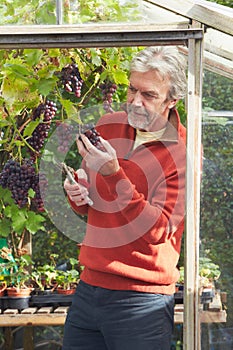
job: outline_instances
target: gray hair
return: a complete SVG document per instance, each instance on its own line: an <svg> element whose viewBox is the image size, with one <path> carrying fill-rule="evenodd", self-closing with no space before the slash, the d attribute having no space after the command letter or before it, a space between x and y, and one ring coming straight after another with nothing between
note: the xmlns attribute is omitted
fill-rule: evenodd
<svg viewBox="0 0 233 350"><path fill-rule="evenodd" d="M148 47L140 52L132 59L130 67L130 71L145 72L150 70L154 70L158 71L160 75L164 78L169 77L171 86L168 98L172 100L182 98L185 96L187 87L186 70L186 60L184 56L180 54L177 47L173 46L157 46L153 47Z"/></svg>

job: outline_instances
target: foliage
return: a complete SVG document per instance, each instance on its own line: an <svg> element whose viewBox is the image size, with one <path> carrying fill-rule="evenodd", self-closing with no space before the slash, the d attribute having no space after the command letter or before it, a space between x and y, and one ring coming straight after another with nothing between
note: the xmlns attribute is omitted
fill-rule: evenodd
<svg viewBox="0 0 233 350"><path fill-rule="evenodd" d="M205 109L214 110L232 110L233 102L232 92L233 90L233 80L225 77L220 76L215 73L208 71L204 71L203 88L203 105Z"/></svg>
<svg viewBox="0 0 233 350"><path fill-rule="evenodd" d="M199 261L199 280L200 286L209 286L209 285L214 283L220 276L221 273L218 265L212 262L210 258L202 257L201 257Z"/></svg>
<svg viewBox="0 0 233 350"><path fill-rule="evenodd" d="M69 262L71 266L70 268L63 270L58 270L58 274L56 278L57 285L58 287L62 287L64 289L69 289L76 288L78 282L79 276L79 268L78 264L79 264L78 260L70 257Z"/></svg>
<svg viewBox="0 0 233 350"><path fill-rule="evenodd" d="M7 286L10 286L15 287L19 289L26 288L30 287L31 280L28 268L32 263L31 257L28 255L24 255L9 261L0 264L0 268L1 276L7 284Z"/></svg>
<svg viewBox="0 0 233 350"><path fill-rule="evenodd" d="M42 291L53 289L56 287L55 281L58 274L56 266L56 261L55 259L59 256L55 254L51 254L50 259L50 263L46 263L42 265L36 266L33 267L31 274L31 278L37 288L38 288Z"/></svg>
<svg viewBox="0 0 233 350"><path fill-rule="evenodd" d="M233 5L232 0L208 0L208 1L220 4L221 5L227 6L228 7L233 8Z"/></svg>
<svg viewBox="0 0 233 350"><path fill-rule="evenodd" d="M221 273L219 265L215 264L210 258L204 257L200 257L199 262L199 276L200 286L204 286L209 284L215 281L219 278ZM185 277L184 270L184 266L180 266L179 270L180 274L180 279L179 277L178 283L183 284L184 282Z"/></svg>
<svg viewBox="0 0 233 350"><path fill-rule="evenodd" d="M44 0L2 0L0 7L0 23L4 25L5 24L56 24L56 15L55 2L52 0L42 1Z"/></svg>
<svg viewBox="0 0 233 350"><path fill-rule="evenodd" d="M203 172L201 194L201 220L200 224L201 228L201 255L208 257L213 261L220 266L221 274L219 283L222 284L222 288L226 290L232 290L231 286L233 281L231 275L231 259L233 247L232 216L233 200L232 195L233 191L232 166L233 129L232 124L228 122L219 124L217 123L218 119L214 121L203 124L203 143L204 153Z"/></svg>
<svg viewBox="0 0 233 350"><path fill-rule="evenodd" d="M72 24L96 22L121 22L138 21L142 19L142 15L140 11L140 2L129 0L104 0L106 1L98 0L87 1L83 0L66 0L61 2L62 4L62 11L63 15L62 22L65 24ZM3 0L0 6L0 24L47 24L51 25L57 23L56 14L56 1L50 0L45 1L43 0Z"/></svg>
<svg viewBox="0 0 233 350"><path fill-rule="evenodd" d="M58 108L57 113L52 121L48 139L56 129L58 122L71 121L77 125L81 122L79 114L81 110L85 110L89 106L102 104L101 90L98 86L107 79L116 83L119 87L115 95L115 102L124 101L128 79L128 67L132 56L139 48L118 48L107 49L62 49L34 50L30 49L20 50L0 50L0 84L1 88L0 105L0 122L1 128L0 151L0 171L9 159L13 159L19 162L30 158L32 153L36 170L40 170L40 160L43 148L39 154L29 143L35 129L42 123L41 119L33 120L33 113L40 103L48 99L55 102ZM46 212L38 213L32 205L32 199L35 194L33 190L29 190L27 205L21 209L14 202L8 189L1 189L0 202L0 212L1 218L0 227L2 237L8 237L16 255L26 232L46 236L53 249L57 244L57 250L60 250L56 241L60 239L59 232L51 223ZM83 81L82 93L79 98L65 90L61 82L61 74L62 68L74 62L77 64ZM68 163L77 168L80 160L77 156L76 147L71 147L66 156ZM38 259L46 255L45 251L51 248L43 241L44 247L38 254ZM68 239L67 246L72 244L74 248L66 251L75 251L75 256L77 248ZM53 153L46 158L49 163L54 162ZM67 259L67 252L63 251L60 259ZM56 186L56 175L54 174L54 183ZM63 220L61 214L59 220ZM74 230L79 229L74 226Z"/></svg>

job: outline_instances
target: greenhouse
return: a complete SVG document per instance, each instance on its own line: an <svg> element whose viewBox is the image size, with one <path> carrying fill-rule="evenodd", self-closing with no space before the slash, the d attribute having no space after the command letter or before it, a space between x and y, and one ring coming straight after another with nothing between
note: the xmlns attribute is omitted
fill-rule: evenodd
<svg viewBox="0 0 233 350"><path fill-rule="evenodd" d="M187 60L187 94L176 104L181 121L187 130L186 148L187 152L185 185L186 189L185 227L178 266L180 277L176 284L175 301L174 328L170 349L203 350L233 349L233 277L232 270L233 238L232 214L233 202L232 150L233 146L233 10L231 1L179 0L106 0L51 0L47 1L5 0L0 3L0 119L1 128L0 149L0 207L1 211L0 258L0 349L29 350L33 349L56 350L62 349L63 328L73 295L59 295L59 287L66 285L69 290L76 286L83 269L79 262L79 254L87 224L86 218L73 212L68 204L63 185L66 176L72 176L72 171L80 166L82 157L78 154L75 139L84 124L96 124L102 114L118 111L125 104L129 83L130 60L142 49L149 46L177 46L180 53ZM7 285L27 284L30 279L31 286L29 295L22 297L24 304L20 306L21 298L6 296ZM8 180L11 169L13 181ZM12 300L17 303L13 306L9 306ZM89 205L93 205L91 197Z"/></svg>

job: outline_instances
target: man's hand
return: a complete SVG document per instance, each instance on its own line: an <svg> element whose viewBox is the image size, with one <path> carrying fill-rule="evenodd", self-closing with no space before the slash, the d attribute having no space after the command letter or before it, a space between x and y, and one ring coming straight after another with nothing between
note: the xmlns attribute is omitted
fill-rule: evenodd
<svg viewBox="0 0 233 350"><path fill-rule="evenodd" d="M111 146L109 142L100 137L101 142L106 151L102 151L96 148L89 140L84 134L80 134L81 140L78 138L76 140L79 152L85 161L87 166L88 167L104 176L111 175L118 171L120 168L117 158L115 149Z"/></svg>
<svg viewBox="0 0 233 350"><path fill-rule="evenodd" d="M87 187L86 187L82 185L77 182L73 184L70 183L68 179L65 179L64 184L64 188L67 194L71 201L73 201L77 206L81 206L86 204L90 204L89 192L88 191ZM84 170L82 169L78 169L77 172L78 178L87 180L87 176L84 177Z"/></svg>

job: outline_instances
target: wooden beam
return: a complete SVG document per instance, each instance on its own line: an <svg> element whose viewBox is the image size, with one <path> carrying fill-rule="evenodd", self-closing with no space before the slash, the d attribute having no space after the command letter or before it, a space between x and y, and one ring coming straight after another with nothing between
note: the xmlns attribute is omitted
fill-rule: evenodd
<svg viewBox="0 0 233 350"><path fill-rule="evenodd" d="M198 4L192 0L162 0L144 0L157 6L165 9L177 14L197 21L209 27L211 27L228 34L233 35L233 9L220 5L211 3L207 1L198 1Z"/></svg>
<svg viewBox="0 0 233 350"><path fill-rule="evenodd" d="M37 314L16 314L18 315L8 314L0 315L0 325L1 327L32 326L49 326L64 325L64 323L66 318L66 314L54 313L41 314L35 313Z"/></svg>
<svg viewBox="0 0 233 350"><path fill-rule="evenodd" d="M201 107L202 103L202 68L203 58L202 54L203 48L203 42L190 39L188 49L188 79L187 118L187 155L186 178L186 224L185 247L185 287L184 302L185 306L184 313L184 348L191 350L200 350L200 329L199 306L199 296L198 292L199 288L199 228L200 202L201 161L201 121L202 111ZM198 26L198 23L193 23L193 25Z"/></svg>
<svg viewBox="0 0 233 350"><path fill-rule="evenodd" d="M204 66L203 68L210 71L230 79L233 79L233 61L224 58L204 50L203 55L203 62ZM186 56L188 56L188 50L187 48L183 46L184 47L179 47L179 51Z"/></svg>
<svg viewBox="0 0 233 350"><path fill-rule="evenodd" d="M116 25L112 26L106 25L90 25L68 26L57 25L53 26L0 26L0 48L6 49L11 48L53 48L94 47L106 47L125 46L164 45L168 44L175 45L186 45L190 38L199 39L203 38L203 31L198 29L167 29L161 30L157 25Z"/></svg>
<svg viewBox="0 0 233 350"><path fill-rule="evenodd" d="M0 327L6 327L6 331L10 333L11 327L15 327L19 326L23 327L44 326L63 326L66 318L66 313L62 313L56 312L57 313L43 314L24 314L10 315L4 314L6 315L0 315ZM205 311L199 310L201 323L211 323L226 322L226 310L214 311ZM175 323L183 323L183 308L179 305L175 307ZM9 335L9 339L11 338Z"/></svg>

